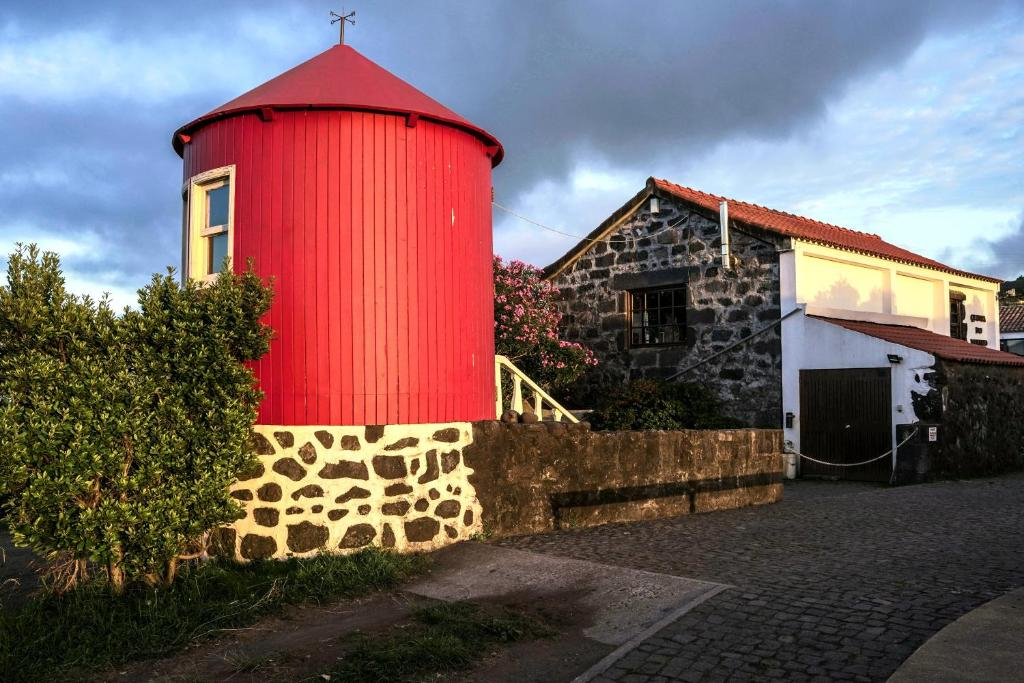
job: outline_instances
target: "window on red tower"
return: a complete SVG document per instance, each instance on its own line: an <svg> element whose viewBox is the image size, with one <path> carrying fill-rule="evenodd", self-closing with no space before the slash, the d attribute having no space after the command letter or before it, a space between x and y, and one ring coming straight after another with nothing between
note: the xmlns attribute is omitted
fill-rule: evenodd
<svg viewBox="0 0 1024 683"><path fill-rule="evenodd" d="M186 192L188 224L186 259L185 269L191 278L202 280L210 280L223 270L226 258L231 256L233 244L234 186L234 165L205 172L191 178Z"/></svg>

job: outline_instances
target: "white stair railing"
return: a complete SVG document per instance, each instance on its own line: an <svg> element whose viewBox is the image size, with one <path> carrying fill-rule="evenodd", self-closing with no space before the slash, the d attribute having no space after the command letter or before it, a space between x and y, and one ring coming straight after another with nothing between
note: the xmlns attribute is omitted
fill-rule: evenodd
<svg viewBox="0 0 1024 683"><path fill-rule="evenodd" d="M531 412L541 420L545 418L545 404L552 420L558 422L564 420L573 423L580 422L573 414L556 401L506 357L499 355L495 355L496 418L500 419L506 408L504 401L504 393L502 388L503 374L509 375L512 383L512 393L509 408L520 414ZM532 395L524 399L523 385Z"/></svg>

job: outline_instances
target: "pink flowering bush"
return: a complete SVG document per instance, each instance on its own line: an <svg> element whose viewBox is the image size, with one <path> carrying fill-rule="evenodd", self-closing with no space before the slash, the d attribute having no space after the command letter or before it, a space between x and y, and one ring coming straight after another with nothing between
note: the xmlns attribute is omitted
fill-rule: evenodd
<svg viewBox="0 0 1024 683"><path fill-rule="evenodd" d="M495 309L495 335L496 353L506 356L529 376L547 389L562 389L579 378L589 366L598 365L592 351L579 344L559 339L558 326L562 316L556 308L557 287L542 278L540 269L518 260L506 262L500 257L494 256Z"/></svg>

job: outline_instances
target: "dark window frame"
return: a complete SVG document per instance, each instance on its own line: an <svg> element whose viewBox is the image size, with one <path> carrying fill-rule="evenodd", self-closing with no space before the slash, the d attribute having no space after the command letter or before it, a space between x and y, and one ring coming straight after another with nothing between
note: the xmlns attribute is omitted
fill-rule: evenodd
<svg viewBox="0 0 1024 683"><path fill-rule="evenodd" d="M965 303L966 296L958 292L950 292L949 298L950 318L950 336L953 338L968 341L968 330L966 307Z"/></svg>
<svg viewBox="0 0 1024 683"><path fill-rule="evenodd" d="M686 333L688 286L686 282L671 285L630 290L626 291L626 335L628 348L644 348L678 346L686 344ZM640 341L652 330L662 330L666 328L675 328L675 339L668 341ZM677 322L654 324L649 323L650 313L670 310L677 314ZM652 308L649 303L651 295L661 296L671 292L672 298L668 306L662 306L660 302ZM648 322L639 326L635 325L635 316L648 313Z"/></svg>

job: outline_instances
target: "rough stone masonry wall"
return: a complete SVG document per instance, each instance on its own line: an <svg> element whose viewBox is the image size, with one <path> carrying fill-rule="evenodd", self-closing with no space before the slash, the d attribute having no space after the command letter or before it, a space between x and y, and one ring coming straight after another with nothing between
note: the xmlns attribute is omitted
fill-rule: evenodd
<svg viewBox="0 0 1024 683"><path fill-rule="evenodd" d="M333 552L345 552L372 545L404 551L430 550L471 536L481 529L479 504L462 453L473 437L470 423L352 427L291 427L256 425L254 443L260 466L238 479L230 494L244 505L245 516L218 533L221 551L243 560L311 555L323 549Z"/></svg>
<svg viewBox="0 0 1024 683"><path fill-rule="evenodd" d="M662 198L659 212L651 214L646 204L625 221L616 233L593 247L553 281L562 292L563 332L566 339L582 343L594 350L601 363L571 400L586 408L604 384L646 377L666 377L712 354L781 317L778 249L784 247L781 237L762 232L746 234L736 229L731 231L732 251L738 262L733 269L720 268L720 232L717 217L699 212L671 199ZM781 426L781 354L780 331L777 327L688 374L681 381L699 382L713 387L723 400L726 413L752 426L776 428ZM672 284L685 281L688 287L686 343L674 346L629 348L626 336L626 292L631 289Z"/></svg>
<svg viewBox="0 0 1024 683"><path fill-rule="evenodd" d="M783 438L780 430L710 430L591 432L587 424L544 423L524 424L480 422L473 424L473 442L463 451L466 462L473 472L469 478L482 504L484 532L498 537L544 532L559 528L665 517L776 502L783 497Z"/></svg>
<svg viewBox="0 0 1024 683"><path fill-rule="evenodd" d="M1024 367L970 364L939 360L936 364L934 373L926 377L933 389L927 394L915 396L914 405L915 413L922 422L939 424L938 442L927 445L929 477L936 478L985 476L1024 469Z"/></svg>

